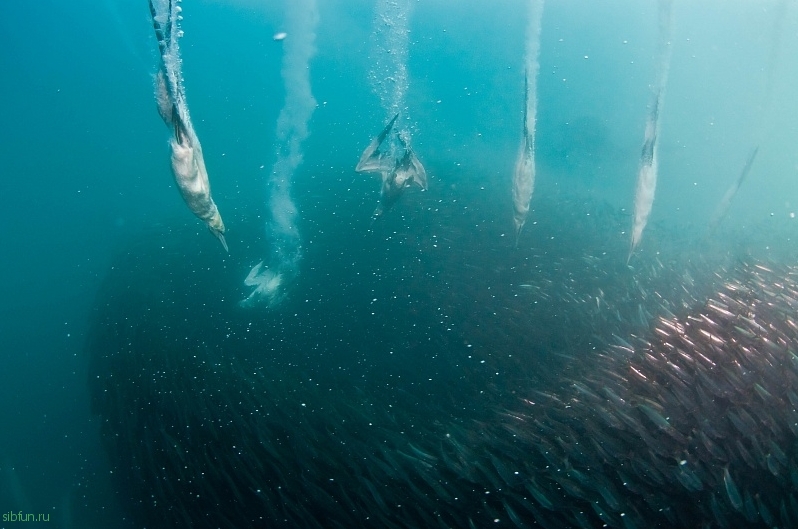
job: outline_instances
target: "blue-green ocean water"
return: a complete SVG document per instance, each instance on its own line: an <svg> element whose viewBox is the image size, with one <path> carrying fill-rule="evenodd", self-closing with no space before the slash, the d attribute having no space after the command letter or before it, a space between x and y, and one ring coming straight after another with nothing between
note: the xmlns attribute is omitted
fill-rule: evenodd
<svg viewBox="0 0 798 529"><path fill-rule="evenodd" d="M264 232L266 174L274 161L275 123L285 97L281 76L281 44L271 37L283 28L283 2L244 0L186 2L182 50L188 103L203 146L215 198L229 229L230 257L187 210L174 187L168 164L167 132L154 106L152 77L157 67L157 50L145 1L58 1L4 3L0 9L0 217L3 238L0 269L0 511L48 512L60 527L121 527L120 513L86 391L87 360L82 353L91 306L114 257L131 241L153 232L180 234L180 250L200 267L231 266L241 277L269 251ZM686 238L700 239L716 203L739 172L752 146L761 145L756 164L732 206L720 236L733 246L737 236L790 246L798 203L798 103L795 97L798 12L793 5L776 21L777 2L675 1L673 58L662 124L659 188L650 223ZM477 209L476 218L496 237L512 238L511 174L519 140L523 94L524 2L507 0L496 2L422 0L415 3L410 22L408 111L415 126L414 147L431 176L429 192L408 191L378 229L386 238L393 228L431 238L437 227L474 221L475 216L435 216L436 201ZM655 77L656 7L654 1L549 1L543 17L538 96L537 181L530 219L549 196L574 195L605 203L627 214L631 209L644 123ZM313 92L318 103L293 188L304 247L323 249L307 252L298 281L325 270L324 255L347 253L346 240L368 232L378 193L378 181L353 173L359 153L383 125L384 113L368 82L368 42L374 28L372 1L320 0L316 55L309 66ZM368 255L368 241L360 241L357 255ZM375 263L384 244L373 242ZM230 300L245 296L244 289L230 292ZM481 247L460 250L480 257Z"/></svg>

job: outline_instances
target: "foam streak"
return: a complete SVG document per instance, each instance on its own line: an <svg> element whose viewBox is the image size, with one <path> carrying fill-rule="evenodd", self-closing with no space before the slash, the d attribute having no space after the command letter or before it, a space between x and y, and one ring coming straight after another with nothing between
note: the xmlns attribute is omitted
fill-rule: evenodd
<svg viewBox="0 0 798 529"><path fill-rule="evenodd" d="M407 63L409 54L409 19L412 9L410 0L380 0L377 5L375 17L375 29L372 39L372 68L369 74L372 88L381 101L385 114L386 122L399 113L406 123L406 96L409 86ZM400 129L405 128L398 124Z"/></svg>
<svg viewBox="0 0 798 529"><path fill-rule="evenodd" d="M285 296L285 289L298 274L301 257L301 238L297 226L297 209L291 197L291 188L294 172L303 161L302 144L309 134L308 123L317 105L311 90L309 70L309 62L315 54L315 33L318 22L317 0L287 0L286 24L288 36L283 42L284 50L282 73L286 94L285 104L278 118L276 130L277 149L276 158L268 184L270 218L265 228L272 242L270 266L266 267L263 261L252 268L245 281L245 285L254 287L253 292L239 304L247 307L265 303L270 307L279 304Z"/></svg>

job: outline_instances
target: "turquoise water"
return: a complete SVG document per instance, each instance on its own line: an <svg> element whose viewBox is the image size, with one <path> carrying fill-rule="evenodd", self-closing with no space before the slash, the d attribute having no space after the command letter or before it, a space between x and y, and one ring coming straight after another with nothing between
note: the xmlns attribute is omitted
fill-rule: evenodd
<svg viewBox="0 0 798 529"><path fill-rule="evenodd" d="M152 77L157 68L157 50L146 3L115 0L60 2L45 0L0 6L0 185L4 247L0 264L0 340L4 362L0 377L0 511L47 512L60 527L121 527L125 515L113 488L96 418L90 414L84 345L96 295L116 256L148 234L202 267L225 269L220 299L235 302L247 294L241 283L251 267L267 255L265 180L274 161L275 124L285 97L281 75L282 45L271 37L284 29L283 4L248 1L186 1L182 50L187 98L204 151L214 195L228 227L229 257L186 208L174 186L168 163L168 134L154 105ZM479 236L458 238L457 259L474 259L484 271L507 265L513 252L510 179L519 141L523 96L524 2L415 2L410 22L408 113L415 129L413 147L430 175L430 191L407 190L398 205L369 233L379 191L378 179L353 173L360 152L385 123L379 99L368 83L368 43L374 28L372 2L320 1L316 54L309 67L313 94L318 102L293 187L305 252L298 285L337 284L336 276L357 282L341 255L356 253L366 275L372 262L392 282L393 231L428 251L438 233L465 234L480 225ZM759 143L759 156L713 243L724 251L744 243L764 257L793 244L798 200L796 143L798 107L794 93L798 72L790 54L796 45L797 10L791 5L777 21L778 3L706 1L674 3L672 64L661 125L659 186L650 224L639 251L645 258L664 248L683 258L663 234L682 240L701 241L713 209L741 169L750 150ZM605 204L622 219L631 213L644 124L655 76L656 6L654 2L549 1L543 16L538 95L537 182L529 221L556 228L561 219L580 218L580 205ZM607 246L623 264L629 237L625 220L607 221ZM435 275L448 261L429 253L415 273ZM527 228L518 245L526 252L542 247L542 233ZM578 252L581 239L565 234L562 248ZM330 289L330 295L366 296L356 291ZM551 204L569 204L566 212Z"/></svg>

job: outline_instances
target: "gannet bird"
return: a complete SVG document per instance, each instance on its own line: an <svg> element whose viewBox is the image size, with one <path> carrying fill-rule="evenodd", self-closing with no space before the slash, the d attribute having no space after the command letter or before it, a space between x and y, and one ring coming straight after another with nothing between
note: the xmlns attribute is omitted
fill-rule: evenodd
<svg viewBox="0 0 798 529"><path fill-rule="evenodd" d="M745 164L741 172L735 181L727 191L714 211L709 224L708 234L713 234L715 230L726 215L730 207L732 201L744 181L749 173L758 152L758 146L756 146L749 155Z"/></svg>
<svg viewBox="0 0 798 529"><path fill-rule="evenodd" d="M513 174L512 191L514 222L517 248L520 233L525 223L530 207L531 198L534 190L535 178L535 136L536 102L534 94L530 102L528 75L525 73L525 97L523 117L523 135L519 152Z"/></svg>
<svg viewBox="0 0 798 529"><path fill-rule="evenodd" d="M385 151L381 151L380 147L391 132L398 117L398 113L386 126L379 135L374 138L362 154L355 170L361 173L378 173L381 177L382 181L380 203L373 213L373 217L379 217L396 202L404 188L414 182L424 190L427 190L427 178L425 169L414 153L401 133L396 133L387 144Z"/></svg>
<svg viewBox="0 0 798 529"><path fill-rule="evenodd" d="M250 308L255 306L264 301L270 306L277 305L285 295L281 293L280 288L283 283L283 274L269 269L262 261L253 267L244 281L245 286L254 287L253 291L243 300L239 301L239 306L246 308Z"/></svg>
<svg viewBox="0 0 798 529"><path fill-rule="evenodd" d="M172 172L181 195L191 211L199 218L204 221L212 233L219 239L226 251L228 250L224 235L225 227L217 207L211 196L210 186L200 143L190 119L183 86L178 40L183 35L178 23L182 9L174 0L157 0L160 13L151 0L149 6L161 57L161 64L155 79L156 83L156 98L159 113L165 124L173 130L173 136L170 140Z"/></svg>
<svg viewBox="0 0 798 529"><path fill-rule="evenodd" d="M634 206L634 215L630 248L627 260L627 264L642 238L642 235L652 209L655 195L658 169L657 140L659 132L659 125L658 121L662 99L660 90L656 95L646 126L638 176Z"/></svg>

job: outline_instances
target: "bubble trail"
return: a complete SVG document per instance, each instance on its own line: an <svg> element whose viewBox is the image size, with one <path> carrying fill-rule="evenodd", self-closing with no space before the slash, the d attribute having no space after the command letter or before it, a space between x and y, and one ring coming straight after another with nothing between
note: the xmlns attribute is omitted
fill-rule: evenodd
<svg viewBox="0 0 798 529"><path fill-rule="evenodd" d="M415 183L423 190L427 190L427 175L423 165L415 154L411 145L412 132L407 110L406 97L409 85L407 61L409 53L409 18L412 6L409 0L387 0L378 2L375 15L374 29L371 39L371 55L372 67L368 75L372 90L380 99L389 124L364 151L355 169L357 172L378 174L382 181L380 203L374 213L374 218L379 217L395 203L405 188Z"/></svg>
<svg viewBox="0 0 798 529"><path fill-rule="evenodd" d="M265 228L272 245L269 266L263 260L253 267L244 282L246 286L254 287L250 295L239 303L243 308L264 304L273 308L285 298L287 288L297 276L302 255L300 234L297 227L297 208L291 197L291 186L294 173L303 160L302 144L309 135L308 124L317 105L311 89L309 63L315 54L315 34L318 21L318 10L315 0L291 0L286 3L286 37L282 40L284 51L282 73L286 94L285 104L278 118L276 130L277 147L276 158L268 184L269 194L268 202L270 217Z"/></svg>

